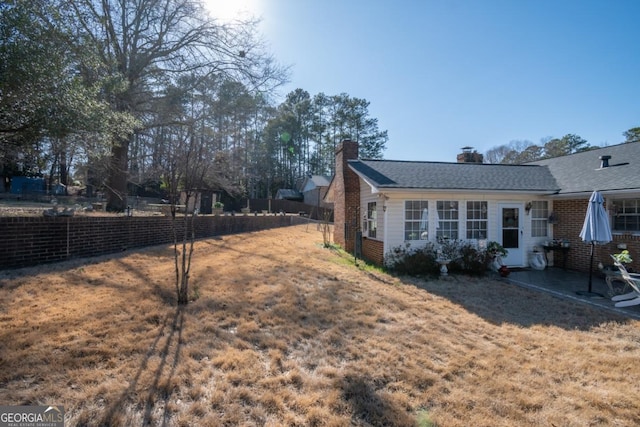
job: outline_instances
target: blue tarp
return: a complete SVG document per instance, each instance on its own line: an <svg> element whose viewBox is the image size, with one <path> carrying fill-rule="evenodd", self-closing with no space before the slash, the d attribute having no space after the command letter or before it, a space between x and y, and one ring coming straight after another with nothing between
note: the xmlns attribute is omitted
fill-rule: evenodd
<svg viewBox="0 0 640 427"><path fill-rule="evenodd" d="M44 178L34 178L28 177L19 176L11 178L10 194L20 194L41 193L45 193L45 182Z"/></svg>

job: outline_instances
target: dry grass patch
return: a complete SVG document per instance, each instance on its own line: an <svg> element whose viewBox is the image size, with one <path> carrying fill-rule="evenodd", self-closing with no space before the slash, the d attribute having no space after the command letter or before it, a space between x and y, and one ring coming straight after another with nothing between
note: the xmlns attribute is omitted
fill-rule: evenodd
<svg viewBox="0 0 640 427"><path fill-rule="evenodd" d="M133 253L0 273L0 401L4 404L63 404L70 425L265 426L418 425L458 426L574 426L595 425L628 426L640 424L640 368L640 323L522 289L502 281L463 278L429 282L396 278L355 268L337 253L321 247L322 234L313 227L301 226L198 241L191 282L198 286L199 299L184 308L176 308L170 249L161 246Z"/></svg>

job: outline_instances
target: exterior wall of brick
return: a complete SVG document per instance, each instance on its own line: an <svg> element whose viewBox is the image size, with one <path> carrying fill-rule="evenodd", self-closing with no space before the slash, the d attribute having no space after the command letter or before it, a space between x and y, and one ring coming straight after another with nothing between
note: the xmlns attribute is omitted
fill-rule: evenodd
<svg viewBox="0 0 640 427"><path fill-rule="evenodd" d="M346 140L341 142L336 150L336 163L334 181L334 242L339 245L348 252L352 252L355 244L355 232L360 229L360 222L359 205L360 201L359 178L348 166L348 160L358 159L358 143L350 140Z"/></svg>
<svg viewBox="0 0 640 427"><path fill-rule="evenodd" d="M0 269L17 268L55 262L73 258L81 258L119 252L130 249L173 242L173 225L170 217L79 217L0 217L0 234L4 243L0 246ZM302 220L299 216L204 216L196 217L195 223L187 222L188 231L194 226L196 238L254 231L292 225ZM185 224L180 217L176 222L178 237L183 235Z"/></svg>
<svg viewBox="0 0 640 427"><path fill-rule="evenodd" d="M553 225L553 234L555 239L568 239L571 248L567 255L567 269L589 272L591 245L582 241L579 235L583 225L586 212L587 200L583 200L554 200L554 212L558 219L557 224ZM626 244L633 260L630 266L636 271L640 271L640 236L636 235L614 233L612 242L605 245L594 245L593 269L596 274L599 261L604 265L613 264L610 255L622 251L616 247L620 244ZM555 265L560 265L561 258L555 257Z"/></svg>
<svg viewBox="0 0 640 427"><path fill-rule="evenodd" d="M367 261L379 266L382 266L384 262L384 242L378 240L374 240L363 237L362 248L362 252L363 258Z"/></svg>

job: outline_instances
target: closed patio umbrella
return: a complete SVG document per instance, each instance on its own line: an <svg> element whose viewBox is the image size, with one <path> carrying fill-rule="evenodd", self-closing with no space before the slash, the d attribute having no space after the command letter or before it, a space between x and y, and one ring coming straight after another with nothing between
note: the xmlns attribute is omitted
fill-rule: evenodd
<svg viewBox="0 0 640 427"><path fill-rule="evenodd" d="M592 277L594 246L596 244L604 244L612 241L612 236L608 216L603 206L604 200L602 196L598 191L594 191L590 197L582 230L579 235L582 240L591 244L591 252L589 274L589 283L588 292L578 292L582 295L595 295L592 291Z"/></svg>

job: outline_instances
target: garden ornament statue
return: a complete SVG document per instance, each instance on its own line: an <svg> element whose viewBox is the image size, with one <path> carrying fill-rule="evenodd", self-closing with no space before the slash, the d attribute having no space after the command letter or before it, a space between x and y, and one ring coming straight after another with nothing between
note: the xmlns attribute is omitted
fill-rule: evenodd
<svg viewBox="0 0 640 427"><path fill-rule="evenodd" d="M495 241L490 241L487 245L486 251L491 256L490 269L497 272L500 272L501 268L506 266L503 264L502 257L507 256L508 252L501 244ZM508 273L505 274L508 275Z"/></svg>

